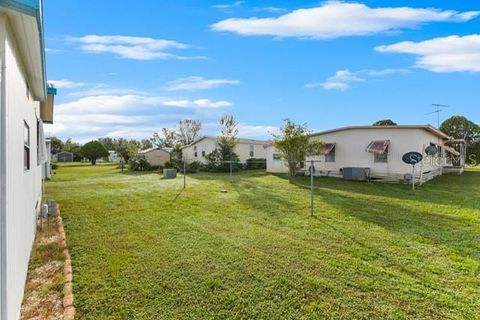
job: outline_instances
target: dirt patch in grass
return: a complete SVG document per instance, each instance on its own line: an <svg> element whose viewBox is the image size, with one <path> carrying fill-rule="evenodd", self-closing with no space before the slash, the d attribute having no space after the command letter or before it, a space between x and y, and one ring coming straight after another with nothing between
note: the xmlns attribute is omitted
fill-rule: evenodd
<svg viewBox="0 0 480 320"><path fill-rule="evenodd" d="M45 223L42 229L38 229L29 264L29 269L21 313L21 319L34 319L38 320L47 319L51 320L56 319L63 319L62 293L65 280L63 273L63 257L58 235L56 223L52 220L49 224Z"/></svg>

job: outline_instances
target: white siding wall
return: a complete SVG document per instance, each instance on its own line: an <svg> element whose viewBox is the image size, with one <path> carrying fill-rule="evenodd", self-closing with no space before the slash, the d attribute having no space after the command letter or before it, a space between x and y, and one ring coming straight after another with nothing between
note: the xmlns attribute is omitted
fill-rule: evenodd
<svg viewBox="0 0 480 320"><path fill-rule="evenodd" d="M2 59L6 67L4 76L5 94L6 132L6 190L6 232L5 239L6 257L6 288L7 294L6 309L7 319L18 319L20 310L31 248L35 233L36 209L40 207L41 195L41 166L37 166L37 118L39 103L34 101L28 93L27 87L21 63L17 58L15 43L4 18L0 18L0 35L7 35L7 39L0 44L5 49ZM24 172L24 120L30 128L30 170Z"/></svg>
<svg viewBox="0 0 480 320"><path fill-rule="evenodd" d="M187 147L182 150L183 156L188 162L197 161L204 163L206 163L206 159L202 155L202 151L205 151L205 155L207 155L216 149L216 140L212 138L205 138L193 145ZM238 143L235 149L235 153L238 155L241 162L244 162L248 159L252 158L250 155L250 145L254 145L254 154L253 158L262 158L266 158L266 152L262 144ZM195 157L195 145L197 148L197 157Z"/></svg>
<svg viewBox="0 0 480 320"><path fill-rule="evenodd" d="M312 139L318 139L326 143L335 143L335 162L325 162L325 156L316 157L310 158L322 161L319 163L315 163L315 170L330 171L333 173L339 173L340 169L346 167L367 167L371 168L372 175L401 175L411 172L411 166L403 163L402 156L407 152L414 151L422 153L423 151L431 142L444 144L439 138L423 129L350 129L352 130L339 131L313 137ZM365 151L368 144L374 140L390 140L389 154L387 163L375 163L373 154ZM276 151L273 147L267 148L267 172L286 172L288 171L283 161L273 160L273 155ZM423 172L441 168L441 164L425 162Z"/></svg>

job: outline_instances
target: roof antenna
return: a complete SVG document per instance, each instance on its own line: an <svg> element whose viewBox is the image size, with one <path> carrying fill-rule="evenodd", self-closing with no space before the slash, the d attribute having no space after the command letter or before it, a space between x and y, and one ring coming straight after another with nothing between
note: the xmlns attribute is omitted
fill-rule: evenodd
<svg viewBox="0 0 480 320"><path fill-rule="evenodd" d="M441 104L435 103L432 104L432 106L437 109L436 110L432 112L425 114L428 115L436 113L437 115L437 128L440 128L440 113L444 111L444 108L448 108L450 106Z"/></svg>

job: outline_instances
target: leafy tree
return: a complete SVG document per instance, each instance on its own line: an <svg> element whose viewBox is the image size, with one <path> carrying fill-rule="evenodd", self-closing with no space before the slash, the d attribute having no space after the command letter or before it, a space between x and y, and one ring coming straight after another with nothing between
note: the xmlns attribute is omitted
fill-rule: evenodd
<svg viewBox="0 0 480 320"><path fill-rule="evenodd" d="M397 126L397 122L396 124L393 120L389 119L384 119L386 120L380 120L374 123L373 126Z"/></svg>
<svg viewBox="0 0 480 320"><path fill-rule="evenodd" d="M166 128L162 128L160 133L154 133L153 137L151 139L152 144L158 146L156 147L165 148L173 148L179 145L180 145L180 137L178 133L174 130L173 130Z"/></svg>
<svg viewBox="0 0 480 320"><path fill-rule="evenodd" d="M234 149L238 142L238 137L237 139L238 131L238 123L232 115L225 115L221 117L219 122L222 127L221 134L218 139L217 144L218 148L221 152L223 161L232 161L238 158L234 151Z"/></svg>
<svg viewBox="0 0 480 320"><path fill-rule="evenodd" d="M103 143L105 147L109 150L116 150L116 145L117 147L118 143L117 139L116 139L109 137L106 137L102 138L97 139L102 143Z"/></svg>
<svg viewBox="0 0 480 320"><path fill-rule="evenodd" d="M60 139L56 137L52 137L51 139L50 137L51 145L51 152L52 154L56 154L62 151L63 149L64 144L63 143Z"/></svg>
<svg viewBox="0 0 480 320"><path fill-rule="evenodd" d="M109 153L105 146L99 141L98 140L96 141L91 141L85 144L82 148L82 153L85 158L89 159L92 165L95 165L98 158L105 157L109 156Z"/></svg>
<svg viewBox="0 0 480 320"><path fill-rule="evenodd" d="M147 139L142 139L140 142L142 151L144 149L149 149L153 147L153 142L152 144L151 140Z"/></svg>
<svg viewBox="0 0 480 320"><path fill-rule="evenodd" d="M286 163L289 170L288 175L291 182L301 167L301 164L307 156L319 155L321 154L324 143L320 141L313 141L308 134L310 133L306 126L293 123L290 119L285 119L284 124L280 129L280 134L277 135L273 134L273 142L274 146L279 152Z"/></svg>
<svg viewBox="0 0 480 320"><path fill-rule="evenodd" d="M192 143L199 138L202 125L200 121L198 120L187 119L185 120L181 120L177 125L179 137L179 143L183 146L187 145L191 143Z"/></svg>
<svg viewBox="0 0 480 320"><path fill-rule="evenodd" d="M118 140L117 138L116 144L114 150L123 158L126 163L128 163L130 159L134 157L137 153L140 146L141 145L137 142L139 141L132 140L128 140L123 138L119 138Z"/></svg>
<svg viewBox="0 0 480 320"><path fill-rule="evenodd" d="M473 122L462 116L453 116L441 123L440 130L456 139L463 139L466 141L467 153L467 158L466 160L470 163L479 162L480 158L480 126Z"/></svg>
<svg viewBox="0 0 480 320"><path fill-rule="evenodd" d="M83 157L81 148L82 148L81 144L79 143L73 142L71 138L70 138L66 140L63 146L63 150L72 153L74 158L73 160L76 161L81 161Z"/></svg>

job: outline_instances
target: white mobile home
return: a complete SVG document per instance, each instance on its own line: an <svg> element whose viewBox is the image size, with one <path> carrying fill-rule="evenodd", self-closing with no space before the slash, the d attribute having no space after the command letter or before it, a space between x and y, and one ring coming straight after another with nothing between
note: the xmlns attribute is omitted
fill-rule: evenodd
<svg viewBox="0 0 480 320"><path fill-rule="evenodd" d="M198 161L202 163L206 163L206 156L217 148L217 137L205 136L186 146L182 150L183 157L188 162ZM234 150L234 152L238 155L240 162L245 162L249 159L255 158L260 159L266 159L266 151L264 147L270 143L269 141L240 138Z"/></svg>
<svg viewBox="0 0 480 320"><path fill-rule="evenodd" d="M5 320L15 320L19 318L30 254L36 230L36 218L41 206L42 196L42 167L46 160L46 148L42 127L44 122L48 123L52 122L54 88L47 88L46 82L41 1L10 0L0 2L0 62L1 66L0 85L1 92L0 99L0 319Z"/></svg>
<svg viewBox="0 0 480 320"><path fill-rule="evenodd" d="M322 155L305 159L307 161L314 160L314 174L336 177L345 177L344 168L365 168L372 179L401 180L408 174L412 174L412 166L402 162L402 156L408 152L418 152L424 156L424 160L416 166L415 177L425 181L442 174L446 170L462 173L465 162L465 149L462 141L455 140L434 127L427 125L417 126L356 126L340 128L312 134L311 139L324 141L325 145ZM267 171L277 173L288 173L287 166L273 146L269 144L266 148L267 158ZM426 149L430 146L434 146L437 151L434 155L428 155ZM458 151L454 148L454 144L459 144ZM306 169L310 167L307 162Z"/></svg>

